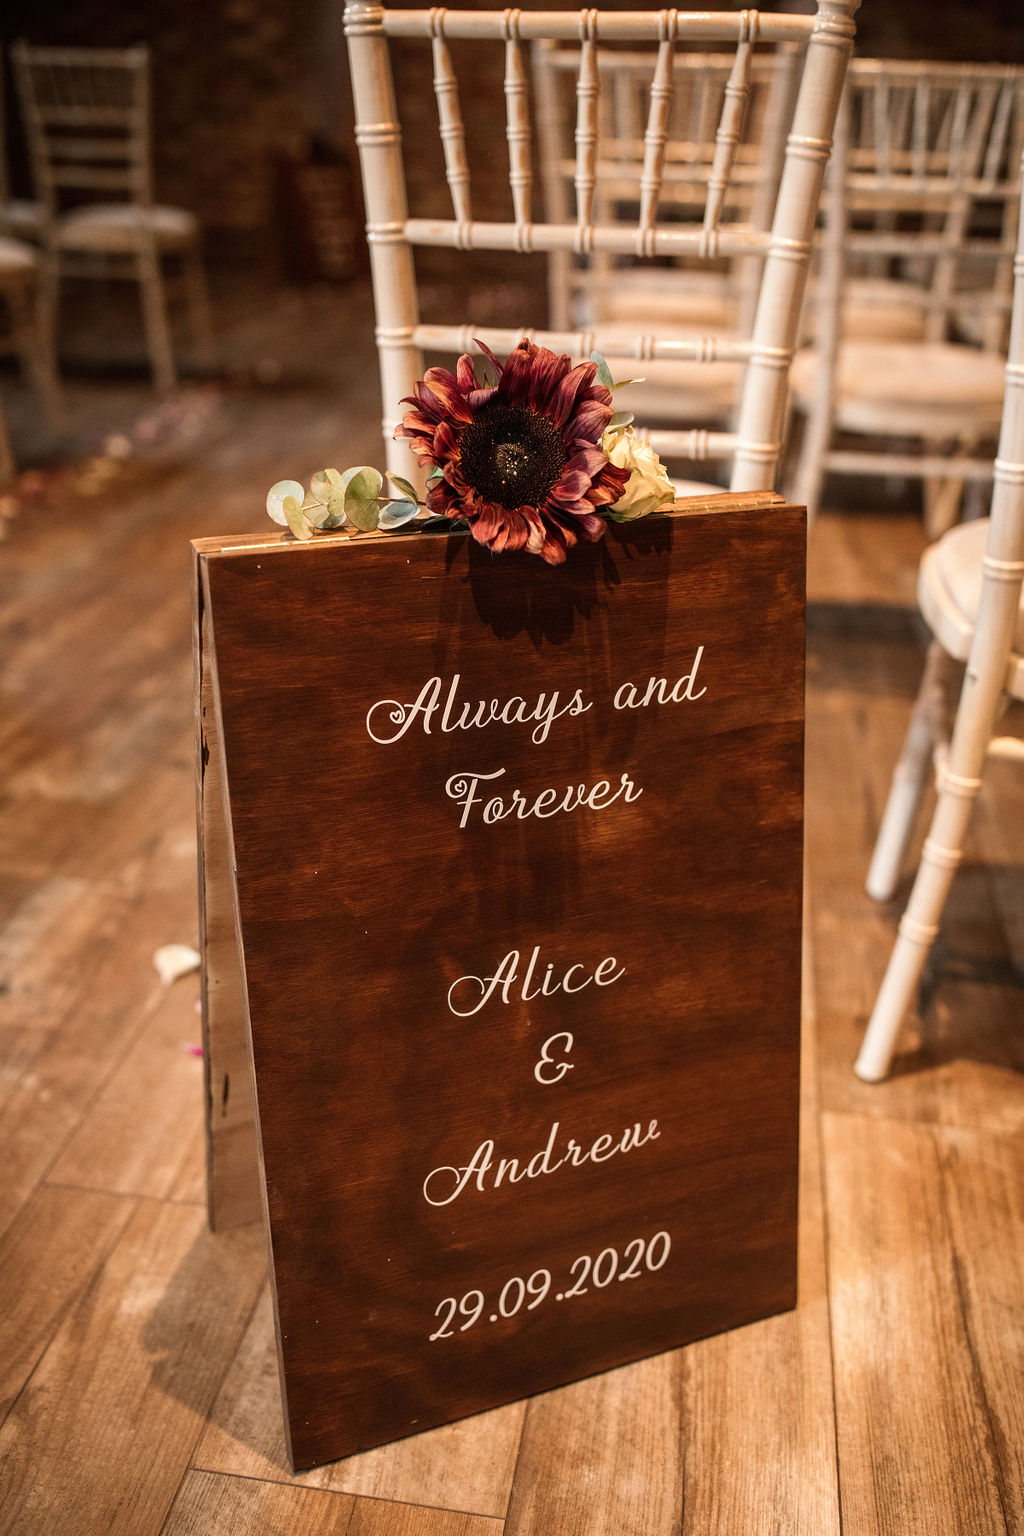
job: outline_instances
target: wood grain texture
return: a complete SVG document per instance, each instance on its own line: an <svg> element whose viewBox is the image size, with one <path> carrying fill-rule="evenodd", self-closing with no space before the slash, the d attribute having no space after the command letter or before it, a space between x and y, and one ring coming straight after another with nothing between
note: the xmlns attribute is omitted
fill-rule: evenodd
<svg viewBox="0 0 1024 1536"><path fill-rule="evenodd" d="M820 1088L812 955L805 952L801 1073L800 1230L797 1310L694 1345L682 1352L684 1500L684 1532L689 1536L739 1531L774 1532L787 1536L839 1536L840 1525L822 1179L823 1165L819 1123ZM757 1479L744 1475L743 1469L752 1464L761 1469ZM808 908L814 904L814 887L806 887Z"/></svg>
<svg viewBox="0 0 1024 1536"><path fill-rule="evenodd" d="M956 1262L944 1201L936 1138L929 1126L827 1113L823 1121L826 1151L835 1388L844 1532L851 1536L920 1536L940 1530L952 1536L1001 1536L1007 1529L997 1452L984 1386L962 1316Z"/></svg>
<svg viewBox="0 0 1024 1536"><path fill-rule="evenodd" d="M339 1495L274 1483L219 1476L206 1472L187 1473L161 1536L219 1536L227 1531L233 1536L307 1536L347 1536L355 1500Z"/></svg>
<svg viewBox="0 0 1024 1536"><path fill-rule="evenodd" d="M1012 1140L958 1127L941 1127L935 1134L959 1291L969 1345L984 1392L995 1455L999 1490L1008 1533L1024 1531L1024 1402L1021 1391L1024 1342L1024 1174Z"/></svg>
<svg viewBox="0 0 1024 1536"><path fill-rule="evenodd" d="M501 1522L447 1510L432 1510L410 1506L359 1500L357 1504L346 1536L501 1536Z"/></svg>
<svg viewBox="0 0 1024 1536"><path fill-rule="evenodd" d="M218 1385L252 1307L262 1273L262 1238L255 1230L215 1238L205 1231L204 1211L143 1201L91 1288L67 1316L0 1431L1 1531L104 1530L139 1536L159 1533Z"/></svg>
<svg viewBox="0 0 1024 1536"><path fill-rule="evenodd" d="M0 1184L0 1233L52 1164L124 1051L136 1040L163 992L151 962L155 936L164 933L169 905L161 890L142 891L137 872L120 880L98 882L57 874L33 885L0 934L0 966L12 979L4 1004L0 1034L5 1058L0 1081L0 1147L5 1175Z"/></svg>
<svg viewBox="0 0 1024 1536"><path fill-rule="evenodd" d="M43 1187L25 1204L0 1247L0 1373L0 1421L6 1415L68 1308L75 1303L135 1209L132 1201L103 1192L73 1191Z"/></svg>
<svg viewBox="0 0 1024 1536"><path fill-rule="evenodd" d="M669 1352L538 1397L528 1405L522 1448L506 1528L510 1536L524 1536L538 1530L556 1530L563 1536L676 1536L682 1529L682 1458L685 1441L679 1352Z"/></svg>
<svg viewBox="0 0 1024 1536"><path fill-rule="evenodd" d="M573 553L558 571L520 555L499 566L471 540L415 537L200 551L214 638L218 717L224 744L292 1452L303 1468L786 1308L794 1299L803 699L803 513L781 506L724 508L670 514ZM344 679L335 666L356 633L376 636ZM319 646L295 673L311 611L318 615ZM401 635L374 627L379 611L403 612ZM741 913L752 944L738 965L733 934ZM338 761L359 801L336 800ZM540 1074L549 1049L568 1066ZM467 723L478 699L489 727Z"/></svg>
<svg viewBox="0 0 1024 1536"><path fill-rule="evenodd" d="M301 1484L403 1503L449 1507L496 1518L505 1516L512 1486L526 1404L516 1403L302 1473ZM289 1480L280 1385L270 1293L264 1290L192 1460L195 1466L247 1478Z"/></svg>
<svg viewBox="0 0 1024 1536"><path fill-rule="evenodd" d="M164 988L143 1032L124 1056L47 1177L53 1182L161 1199L188 1200L205 1204L205 1184L203 1164L202 1063L189 1050L201 1037L196 1009L197 977L191 974Z"/></svg>

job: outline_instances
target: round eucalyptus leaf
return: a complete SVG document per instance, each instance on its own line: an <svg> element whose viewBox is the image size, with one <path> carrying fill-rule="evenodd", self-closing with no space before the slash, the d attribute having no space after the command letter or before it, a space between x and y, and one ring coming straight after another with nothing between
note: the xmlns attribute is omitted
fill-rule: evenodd
<svg viewBox="0 0 1024 1536"><path fill-rule="evenodd" d="M363 532L369 532L377 528L380 514L380 508L376 499L361 500L348 495L346 499L346 515L348 520L354 527Z"/></svg>
<svg viewBox="0 0 1024 1536"><path fill-rule="evenodd" d="M607 430L615 430L629 426L634 422L635 418L634 413L627 411L621 411L614 414L609 420Z"/></svg>
<svg viewBox="0 0 1024 1536"><path fill-rule="evenodd" d="M381 510L378 525L382 530L389 531L396 529L410 522L418 515L419 507L415 501L407 500L393 502Z"/></svg>
<svg viewBox="0 0 1024 1536"><path fill-rule="evenodd" d="M301 506L305 493L301 483L291 480L284 480L274 484L267 493L266 509L272 520L283 526L288 526L288 521L284 508L285 498L292 498Z"/></svg>
<svg viewBox="0 0 1024 1536"><path fill-rule="evenodd" d="M314 525L296 497L289 495L284 498L283 507L287 525L295 538L301 541L308 541L313 537Z"/></svg>
<svg viewBox="0 0 1024 1536"><path fill-rule="evenodd" d="M418 494L414 486L405 478L388 470L387 477L396 488L401 492L403 496L415 503L418 503Z"/></svg>
<svg viewBox="0 0 1024 1536"><path fill-rule="evenodd" d="M339 490L344 498L344 509L349 518L358 526L363 526L352 510L357 503L363 506L379 497L383 488L383 475L371 466L356 466L345 471L342 475ZM365 518L365 510L361 515Z"/></svg>
<svg viewBox="0 0 1024 1536"><path fill-rule="evenodd" d="M597 364L596 381L610 389L614 388L614 381L607 362L603 355L597 351L592 351L589 359Z"/></svg>

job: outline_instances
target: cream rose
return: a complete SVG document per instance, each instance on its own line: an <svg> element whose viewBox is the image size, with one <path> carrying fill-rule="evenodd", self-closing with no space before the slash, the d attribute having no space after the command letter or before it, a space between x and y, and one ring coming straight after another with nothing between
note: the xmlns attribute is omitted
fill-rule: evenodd
<svg viewBox="0 0 1024 1536"><path fill-rule="evenodd" d="M610 510L622 521L632 520L648 515L675 500L675 490L659 457L649 444L635 435L633 429L627 426L623 429L609 429L603 437L600 445L614 466L630 470L630 476L622 496Z"/></svg>

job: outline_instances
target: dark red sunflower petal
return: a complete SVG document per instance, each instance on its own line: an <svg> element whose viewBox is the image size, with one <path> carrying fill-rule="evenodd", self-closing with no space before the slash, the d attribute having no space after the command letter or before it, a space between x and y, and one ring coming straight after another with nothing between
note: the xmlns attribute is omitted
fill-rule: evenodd
<svg viewBox="0 0 1024 1536"><path fill-rule="evenodd" d="M557 392L552 398L547 413L555 426L562 430L586 400L586 394L596 374L596 365L592 361L577 365L564 375L560 382Z"/></svg>
<svg viewBox="0 0 1024 1536"><path fill-rule="evenodd" d="M525 339L511 352L507 360L498 385L498 394L509 405L530 405L530 398L533 358L538 349Z"/></svg>

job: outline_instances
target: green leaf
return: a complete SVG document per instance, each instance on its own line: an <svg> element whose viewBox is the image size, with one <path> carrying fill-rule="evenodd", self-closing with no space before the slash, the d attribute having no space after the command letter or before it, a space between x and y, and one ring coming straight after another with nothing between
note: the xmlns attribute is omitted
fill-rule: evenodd
<svg viewBox="0 0 1024 1536"><path fill-rule="evenodd" d="M376 499L362 500L350 495L348 495L345 502L347 520L357 529L362 532L369 532L375 530L379 525L380 507Z"/></svg>
<svg viewBox="0 0 1024 1536"><path fill-rule="evenodd" d="M346 520L343 494L335 493L330 496L324 509L321 517L317 519L318 526L329 530L342 526Z"/></svg>
<svg viewBox="0 0 1024 1536"><path fill-rule="evenodd" d="M453 520L448 517L438 515L429 517L420 524L422 531L426 533L441 533L449 531L453 524Z"/></svg>
<svg viewBox="0 0 1024 1536"><path fill-rule="evenodd" d="M305 494L302 485L298 482L290 480L283 480L272 486L267 494L266 507L269 516L276 522L283 526L287 526L287 520L284 510L284 502L286 498L293 498L300 504Z"/></svg>
<svg viewBox="0 0 1024 1536"><path fill-rule="evenodd" d="M415 501L407 500L403 500L392 503L380 511L378 526L383 530L390 531L398 528L408 523L417 516L419 509L418 505Z"/></svg>
<svg viewBox="0 0 1024 1536"><path fill-rule="evenodd" d="M403 495L414 503L418 504L418 493L415 487L406 479L388 470L387 477L391 482Z"/></svg>
<svg viewBox="0 0 1024 1536"><path fill-rule="evenodd" d="M343 482L343 475L335 468L327 468L322 473L334 489L341 489Z"/></svg>
<svg viewBox="0 0 1024 1536"><path fill-rule="evenodd" d="M603 355L597 351L593 351L590 355L590 360L597 364L597 371L596 378L599 383L610 389L615 387L612 375L607 362Z"/></svg>
<svg viewBox="0 0 1024 1536"><path fill-rule="evenodd" d="M283 499L283 509L288 526L295 538L301 541L307 541L311 539L313 534L313 525L307 514L296 497L289 495Z"/></svg>
<svg viewBox="0 0 1024 1536"><path fill-rule="evenodd" d="M622 411L614 414L610 419L606 430L618 430L629 426L634 422L635 418L634 414L629 411Z"/></svg>
<svg viewBox="0 0 1024 1536"><path fill-rule="evenodd" d="M645 377L632 378L614 382L610 387L614 391L621 389L633 384L641 384L645 382Z"/></svg>
<svg viewBox="0 0 1024 1536"><path fill-rule="evenodd" d="M357 466L344 472L341 478L341 489L345 515L359 531L372 531L378 526L379 508L377 500L383 487L383 477L379 471L370 466Z"/></svg>
<svg viewBox="0 0 1024 1536"><path fill-rule="evenodd" d="M430 472L425 480L428 488L444 478L444 472L441 466L436 466Z"/></svg>

